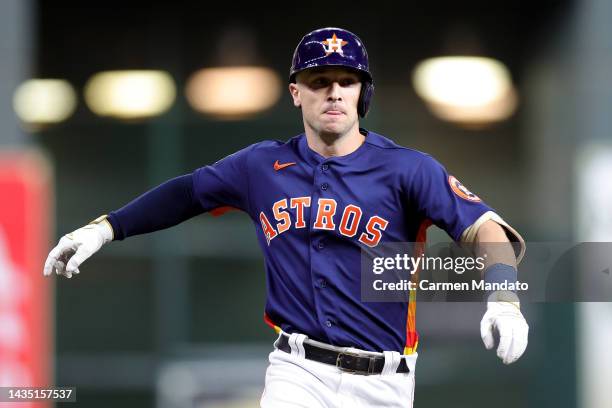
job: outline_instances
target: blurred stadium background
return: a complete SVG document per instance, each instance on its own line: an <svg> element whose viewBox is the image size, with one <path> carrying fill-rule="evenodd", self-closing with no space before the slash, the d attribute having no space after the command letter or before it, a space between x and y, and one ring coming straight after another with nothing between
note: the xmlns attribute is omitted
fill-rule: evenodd
<svg viewBox="0 0 612 408"><path fill-rule="evenodd" d="M170 230L110 244L84 264L77 279L42 281L43 259L60 236L121 205L164 180L191 171L261 139L287 139L302 131L301 115L292 105L285 85L293 49L303 34L320 26L340 26L356 32L367 44L376 85L373 109L362 125L386 135L403 145L429 152L509 220L530 241L612 241L612 112L612 2L605 0L562 1L366 2L243 4L190 2L132 5L124 1L85 2L6 0L0 2L0 278L0 385L53 384L77 387L78 407L256 407L261 392L267 356L275 336L263 321L265 286L263 264L249 219L234 212L219 218L203 215ZM566 407L603 408L612 406L612 359L608 351L612 337L611 304L524 304L524 310L531 327L528 353L516 364L506 367L482 347L478 327L482 305L419 304L417 322L421 338L415 402L416 407ZM446 239L440 231L432 231L430 240Z"/></svg>

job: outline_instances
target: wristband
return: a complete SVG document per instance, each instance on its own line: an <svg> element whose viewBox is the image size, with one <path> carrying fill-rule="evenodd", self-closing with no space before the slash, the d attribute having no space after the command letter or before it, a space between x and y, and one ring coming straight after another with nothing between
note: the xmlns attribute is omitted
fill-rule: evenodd
<svg viewBox="0 0 612 408"><path fill-rule="evenodd" d="M505 264L501 263L497 263L490 266L484 273L484 284L494 284L513 283L517 282L518 278L518 274L516 268L512 266ZM496 292L495 290L491 290L485 292L485 300L489 300L490 295ZM508 290L507 292L513 293L516 298L515 290Z"/></svg>

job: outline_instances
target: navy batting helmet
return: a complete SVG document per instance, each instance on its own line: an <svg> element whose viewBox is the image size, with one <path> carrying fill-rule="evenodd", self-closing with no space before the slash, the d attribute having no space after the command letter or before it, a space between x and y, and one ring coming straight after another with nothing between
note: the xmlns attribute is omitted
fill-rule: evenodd
<svg viewBox="0 0 612 408"><path fill-rule="evenodd" d="M362 118L367 114L374 89L373 79L369 70L368 56L364 44L356 35L349 31L340 28L328 27L313 31L305 35L301 40L294 51L289 78L289 82L295 82L296 74L307 69L324 66L338 66L352 69L361 73L363 80L363 84L358 104L358 113Z"/></svg>

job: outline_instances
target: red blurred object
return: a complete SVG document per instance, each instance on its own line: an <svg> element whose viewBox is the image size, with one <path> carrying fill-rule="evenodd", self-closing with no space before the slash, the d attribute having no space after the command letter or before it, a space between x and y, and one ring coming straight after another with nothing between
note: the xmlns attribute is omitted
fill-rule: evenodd
<svg viewBox="0 0 612 408"><path fill-rule="evenodd" d="M51 288L50 281L43 277L42 270L49 247L50 217L53 201L51 195L51 175L49 163L39 154L31 151L0 151L0 386L12 386L27 387L52 385L51 360L53 346ZM20 408L47 406L51 403L19 403ZM9 406L14 407L14 403L0 403L0 407Z"/></svg>

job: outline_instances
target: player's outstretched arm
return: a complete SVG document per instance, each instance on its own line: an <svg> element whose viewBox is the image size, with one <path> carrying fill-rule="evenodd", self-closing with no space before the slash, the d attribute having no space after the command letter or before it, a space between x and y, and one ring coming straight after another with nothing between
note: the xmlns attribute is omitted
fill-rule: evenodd
<svg viewBox="0 0 612 408"><path fill-rule="evenodd" d="M87 225L72 232L62 237L57 245L50 252L45 263L43 274L48 277L54 273L70 278L75 274L79 273L79 266L101 248L105 244L113 240L113 229L105 214Z"/></svg>
<svg viewBox="0 0 612 408"><path fill-rule="evenodd" d="M497 348L497 356L506 364L510 364L518 360L525 352L528 342L528 325L520 310L520 304L518 296L512 291L495 291L487 295L487 310L481 321L480 328L482 341L487 349L491 349L495 346L494 331L499 333L499 344ZM488 256L483 275L485 282L517 282L517 268L513 249L506 236L505 230L496 222L489 220L478 229L476 240L476 250L481 257L486 251Z"/></svg>
<svg viewBox="0 0 612 408"><path fill-rule="evenodd" d="M54 273L70 278L75 274L79 274L79 266L101 248L105 244L114 240L121 240L130 236L152 232L173 226L203 212L203 208L194 196L192 181L192 174L174 178L145 193L120 209L93 221L89 224L70 233L61 238L58 244L49 254L44 267L43 275L48 276Z"/></svg>

